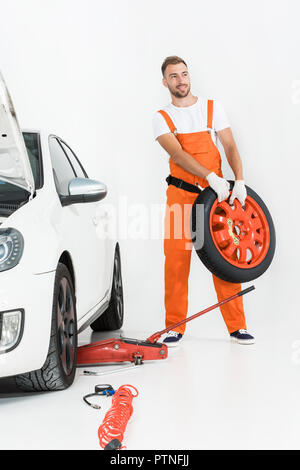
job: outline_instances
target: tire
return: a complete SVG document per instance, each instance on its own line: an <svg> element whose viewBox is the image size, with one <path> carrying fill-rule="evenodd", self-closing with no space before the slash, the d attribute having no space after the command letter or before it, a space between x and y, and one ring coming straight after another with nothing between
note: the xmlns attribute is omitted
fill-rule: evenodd
<svg viewBox="0 0 300 470"><path fill-rule="evenodd" d="M236 199L234 203L236 214L241 214L246 219L243 232L243 222L237 223L238 218L227 201L218 204L216 192L209 187L203 190L196 199L192 207L191 222L192 238L197 255L210 272L225 281L236 283L249 282L259 277L267 270L271 263L275 252L276 239L273 221L268 209L262 200L250 187L246 186L247 196L244 209ZM198 204L203 204L203 219L196 218L199 208ZM247 256L245 259L245 250L241 245L250 243L254 251L247 250ZM231 257L224 255L226 249L235 250ZM235 181L229 181L231 192ZM223 223L212 225L217 220L223 220ZM239 246L243 249L243 260L241 256ZM223 211L222 207L225 208L225 217ZM252 219L256 219L255 226ZM229 241L224 240L227 236ZM252 213L251 217L247 215ZM236 247L232 248L234 243ZM261 224L260 228L256 229Z"/></svg>
<svg viewBox="0 0 300 470"><path fill-rule="evenodd" d="M74 289L70 273L64 264L58 263L54 285L52 316L50 343L47 357L42 369L16 376L15 381L18 388L28 392L53 391L66 389L73 383L76 371L77 353L77 328L76 303Z"/></svg>
<svg viewBox="0 0 300 470"><path fill-rule="evenodd" d="M114 260L113 277L111 295L109 305L106 311L90 325L93 331L98 332L103 331L116 330L121 328L123 324L124 312L123 287L122 282L121 265L121 261L119 245L117 243L115 251Z"/></svg>

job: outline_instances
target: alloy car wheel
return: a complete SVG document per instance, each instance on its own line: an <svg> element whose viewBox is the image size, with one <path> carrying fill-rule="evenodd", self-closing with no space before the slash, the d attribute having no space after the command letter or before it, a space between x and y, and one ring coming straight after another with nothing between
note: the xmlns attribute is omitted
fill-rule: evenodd
<svg viewBox="0 0 300 470"><path fill-rule="evenodd" d="M120 261L120 256L115 256L114 263L114 274L113 278L114 288L115 304L116 310L118 314L119 319L122 321L123 317L123 289L121 272Z"/></svg>
<svg viewBox="0 0 300 470"><path fill-rule="evenodd" d="M19 389L30 392L37 391L52 391L65 389L73 383L76 371L77 353L77 330L76 301L72 278L66 266L62 263L58 263L54 285L50 341L48 353L46 360L42 368L38 370L16 376L15 381Z"/></svg>
<svg viewBox="0 0 300 470"><path fill-rule="evenodd" d="M57 317L58 339L58 343L61 365L66 375L70 374L74 365L76 343L75 332L75 307L72 296L71 287L67 278L63 277L60 282L57 303Z"/></svg>
<svg viewBox="0 0 300 470"><path fill-rule="evenodd" d="M114 258L113 279L112 284L111 295L109 305L106 311L90 325L94 332L101 331L116 330L121 328L123 324L124 312L123 286L122 282L121 263L120 250L118 242L116 245Z"/></svg>

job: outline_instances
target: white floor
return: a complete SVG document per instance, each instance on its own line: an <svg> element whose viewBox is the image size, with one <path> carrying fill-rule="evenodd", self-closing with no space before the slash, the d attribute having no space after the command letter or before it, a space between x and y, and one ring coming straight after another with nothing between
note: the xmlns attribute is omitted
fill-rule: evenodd
<svg viewBox="0 0 300 470"><path fill-rule="evenodd" d="M180 347L170 350L167 361L149 362L130 370L99 377L81 376L82 369L78 369L75 383L67 391L16 397L5 397L0 400L1 426L1 449L99 449L97 430L111 403L111 398L101 398L102 410L93 410L82 401L82 395L92 392L95 384L110 383L115 388L127 383L137 387L140 394L133 402L134 411L125 435L124 442L128 450L141 449L278 449L300 448L299 428L300 418L300 378L299 351L300 345L294 331L288 336L287 332L273 326L263 326L256 334L256 345L244 346L231 343L227 335L218 331L214 335L210 322L209 317L202 323L204 333L199 332L201 319L195 320L198 324L197 337L189 326ZM123 336L145 339L148 332L123 330ZM80 345L90 341L91 329L80 334ZM117 366L102 366L91 370L107 371L112 370ZM93 341L114 335L93 334Z"/></svg>

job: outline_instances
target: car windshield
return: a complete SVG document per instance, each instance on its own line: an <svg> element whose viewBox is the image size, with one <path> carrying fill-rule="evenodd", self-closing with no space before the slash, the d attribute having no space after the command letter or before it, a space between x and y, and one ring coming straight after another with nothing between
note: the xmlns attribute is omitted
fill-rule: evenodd
<svg viewBox="0 0 300 470"><path fill-rule="evenodd" d="M39 134L30 132L23 132L23 135L31 166L34 178L36 190L42 187L42 172L41 155ZM28 199L28 192L25 190L10 183L0 180L0 204L18 204Z"/></svg>

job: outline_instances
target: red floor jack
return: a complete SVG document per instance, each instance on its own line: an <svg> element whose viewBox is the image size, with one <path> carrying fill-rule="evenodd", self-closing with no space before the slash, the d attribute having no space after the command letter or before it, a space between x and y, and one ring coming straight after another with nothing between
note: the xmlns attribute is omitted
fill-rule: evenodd
<svg viewBox="0 0 300 470"><path fill-rule="evenodd" d="M117 362L131 362L137 365L141 364L147 360L155 360L166 359L168 355L168 350L165 344L156 342L165 333L206 313L226 303L255 289L255 287L251 286L230 297L203 310L189 317L182 321L172 325L165 329L155 333L143 341L135 339L121 337L119 338L111 338L78 347L77 364L78 366Z"/></svg>

